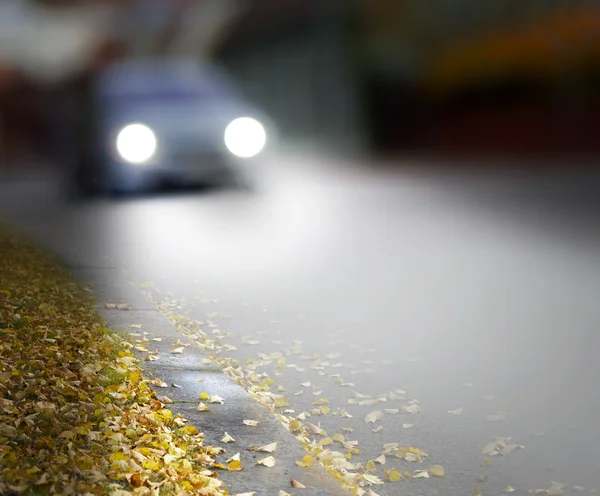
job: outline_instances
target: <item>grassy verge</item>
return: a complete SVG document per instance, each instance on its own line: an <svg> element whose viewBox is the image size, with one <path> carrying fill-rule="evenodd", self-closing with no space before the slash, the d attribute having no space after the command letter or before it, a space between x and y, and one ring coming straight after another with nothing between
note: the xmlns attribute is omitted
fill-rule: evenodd
<svg viewBox="0 0 600 496"><path fill-rule="evenodd" d="M226 495L212 468L218 449L203 445L202 435L157 400L130 350L131 346L123 337L107 330L93 308L91 295L76 283L54 258L0 226L0 494L114 494L120 496L131 494L165 495L169 494Z"/></svg>

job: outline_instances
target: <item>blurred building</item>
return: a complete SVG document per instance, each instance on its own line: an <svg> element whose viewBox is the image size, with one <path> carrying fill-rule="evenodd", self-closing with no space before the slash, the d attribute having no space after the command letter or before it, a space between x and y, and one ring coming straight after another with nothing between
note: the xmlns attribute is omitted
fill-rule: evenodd
<svg viewBox="0 0 600 496"><path fill-rule="evenodd" d="M517 154L598 153L600 149L599 130L600 3L590 0L505 0L501 2L484 2L477 0L399 0L297 1L255 0L219 49L219 57L239 75L253 95L270 108L288 134L343 147L354 140L376 151Z"/></svg>

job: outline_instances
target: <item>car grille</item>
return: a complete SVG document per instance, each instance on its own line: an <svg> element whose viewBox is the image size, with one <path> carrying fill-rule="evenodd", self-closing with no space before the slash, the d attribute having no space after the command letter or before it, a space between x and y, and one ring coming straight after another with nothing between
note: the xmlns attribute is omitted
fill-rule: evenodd
<svg viewBox="0 0 600 496"><path fill-rule="evenodd" d="M206 167L213 167L224 161L220 153L212 152L195 152L187 151L185 152L179 152L173 155L172 161L174 168L179 169L201 168Z"/></svg>

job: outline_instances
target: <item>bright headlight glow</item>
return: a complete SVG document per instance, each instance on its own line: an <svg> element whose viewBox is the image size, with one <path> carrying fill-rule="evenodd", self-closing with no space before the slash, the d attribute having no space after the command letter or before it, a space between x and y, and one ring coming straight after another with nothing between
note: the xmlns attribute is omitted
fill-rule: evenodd
<svg viewBox="0 0 600 496"><path fill-rule="evenodd" d="M261 123L254 119L247 117L243 117L234 120L226 127L224 138L226 146L231 153L241 158L250 158L255 156L261 152L266 144L267 137L265 129Z"/></svg>
<svg viewBox="0 0 600 496"><path fill-rule="evenodd" d="M150 160L155 153L157 148L157 140L155 134L148 126L138 123L126 125L119 133L116 140L116 149L120 156L126 161L132 164L142 164Z"/></svg>

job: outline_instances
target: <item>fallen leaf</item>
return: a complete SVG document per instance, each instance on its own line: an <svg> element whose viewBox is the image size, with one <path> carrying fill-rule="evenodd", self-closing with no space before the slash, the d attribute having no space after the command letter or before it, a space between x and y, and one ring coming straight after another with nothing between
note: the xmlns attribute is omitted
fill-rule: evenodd
<svg viewBox="0 0 600 496"><path fill-rule="evenodd" d="M197 411L201 412L205 412L210 411L210 409L206 404L201 402L198 406L197 409Z"/></svg>
<svg viewBox="0 0 600 496"><path fill-rule="evenodd" d="M296 465L302 467L310 467L312 466L314 462L314 458L308 455L307 455L305 456L304 456L302 461L296 461Z"/></svg>
<svg viewBox="0 0 600 496"><path fill-rule="evenodd" d="M184 350L184 347L178 347L180 348L176 348L171 351L171 354L182 354Z"/></svg>
<svg viewBox="0 0 600 496"><path fill-rule="evenodd" d="M272 456L268 456L257 461L257 464L260 465L270 468L274 466L276 462L275 458Z"/></svg>
<svg viewBox="0 0 600 496"><path fill-rule="evenodd" d="M236 440L232 437L226 432L225 433L222 439L221 438L221 442L226 443L234 443L235 441Z"/></svg>
<svg viewBox="0 0 600 496"><path fill-rule="evenodd" d="M271 453L275 452L277 447L277 442L273 442L273 443L268 444L258 448L257 449L256 451L262 452Z"/></svg>
<svg viewBox="0 0 600 496"><path fill-rule="evenodd" d="M420 412L421 410L420 406L417 404L411 404L413 405L402 406L401 410L403 413L416 414Z"/></svg>
<svg viewBox="0 0 600 496"><path fill-rule="evenodd" d="M391 469L393 470L388 470L384 471L385 479L391 482L397 482L403 479L402 473L395 469Z"/></svg>
<svg viewBox="0 0 600 496"><path fill-rule="evenodd" d="M256 427L259 423L259 421L257 420L243 420L243 424L247 426L254 427Z"/></svg>
<svg viewBox="0 0 600 496"><path fill-rule="evenodd" d="M291 494L286 492L282 490L279 490L278 495L279 496L292 496Z"/></svg>
<svg viewBox="0 0 600 496"><path fill-rule="evenodd" d="M382 480L378 477L374 475L368 474L363 474L362 477L364 480L370 484L377 485L384 484L384 481Z"/></svg>
<svg viewBox="0 0 600 496"><path fill-rule="evenodd" d="M437 477L444 477L445 475L445 470L443 466L441 465L434 465L429 468L429 473L434 476Z"/></svg>
<svg viewBox="0 0 600 496"><path fill-rule="evenodd" d="M284 398L278 398L274 400L274 408L282 408L289 407L290 405L290 403Z"/></svg>
<svg viewBox="0 0 600 496"><path fill-rule="evenodd" d="M504 487L502 491L505 493L512 493L516 491L516 489L512 486L508 485Z"/></svg>
<svg viewBox="0 0 600 496"><path fill-rule="evenodd" d="M413 473L412 478L416 479L423 478L430 478L429 472L426 470L417 470Z"/></svg>
<svg viewBox="0 0 600 496"><path fill-rule="evenodd" d="M242 464L240 460L234 460L230 462L229 461L227 468L228 471L233 472L238 472L243 470L243 468Z"/></svg>
<svg viewBox="0 0 600 496"><path fill-rule="evenodd" d="M459 415L463 414L464 410L464 408L462 407L460 407L454 410L448 410L448 413L451 414L455 415Z"/></svg>
<svg viewBox="0 0 600 496"><path fill-rule="evenodd" d="M151 381L151 384L155 385L155 386L163 388L167 388L169 386L165 382L158 378L156 378Z"/></svg>
<svg viewBox="0 0 600 496"><path fill-rule="evenodd" d="M403 423L402 426L403 428L408 429L413 428L414 426L414 424L407 423Z"/></svg>
<svg viewBox="0 0 600 496"><path fill-rule="evenodd" d="M324 430L318 426L315 425L311 423L307 423L306 426L310 433L320 435L324 435L326 434Z"/></svg>
<svg viewBox="0 0 600 496"><path fill-rule="evenodd" d="M382 419L384 416L383 412L379 411L376 410L368 414L365 418L365 422L368 423L374 423Z"/></svg>
<svg viewBox="0 0 600 496"><path fill-rule="evenodd" d="M290 479L290 485L295 488L300 489L305 489L306 487L305 485L298 481L293 479Z"/></svg>

